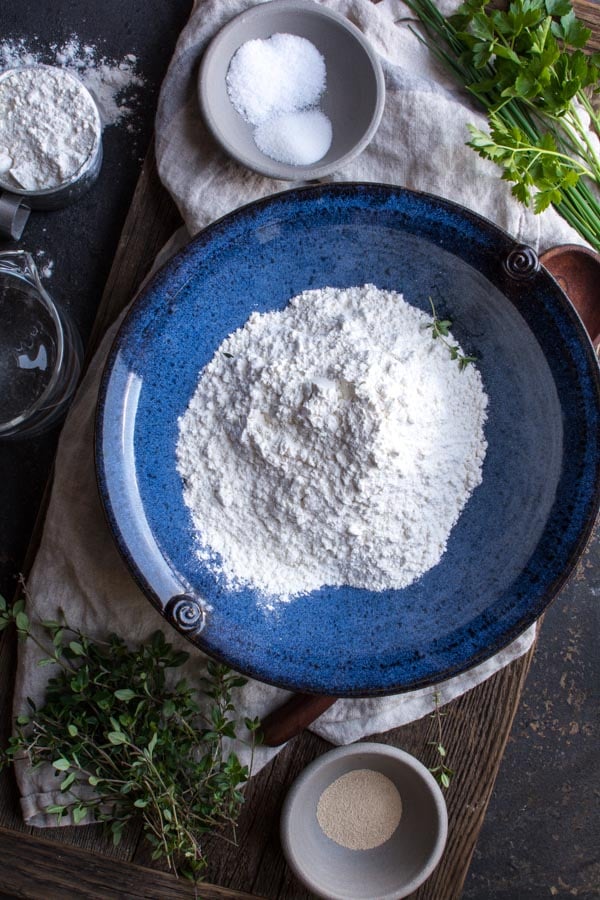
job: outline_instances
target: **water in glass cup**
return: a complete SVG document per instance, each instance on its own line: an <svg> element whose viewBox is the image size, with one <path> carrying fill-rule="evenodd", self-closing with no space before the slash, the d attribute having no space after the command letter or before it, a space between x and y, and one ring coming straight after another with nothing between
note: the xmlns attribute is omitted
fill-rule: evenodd
<svg viewBox="0 0 600 900"><path fill-rule="evenodd" d="M81 363L81 346L79 337L63 312L57 308L41 284L35 265L29 254L20 252L0 254L0 438L11 438L39 434L55 422L64 411L76 385Z"/></svg>

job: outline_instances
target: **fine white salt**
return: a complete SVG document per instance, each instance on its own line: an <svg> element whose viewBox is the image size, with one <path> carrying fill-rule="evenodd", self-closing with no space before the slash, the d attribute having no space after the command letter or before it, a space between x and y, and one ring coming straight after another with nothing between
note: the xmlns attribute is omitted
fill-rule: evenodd
<svg viewBox="0 0 600 900"><path fill-rule="evenodd" d="M304 110L297 112L286 113L271 118L257 127L254 134L255 143L260 150L274 160L293 165L311 165L321 159L328 151L332 141L332 128L330 120L319 110Z"/></svg>
<svg viewBox="0 0 600 900"><path fill-rule="evenodd" d="M254 39L243 44L236 52L231 61L226 78L228 93L234 107L250 124L257 125L274 115L301 110L315 105L325 88L326 71L324 58L310 41L300 36L277 32L268 39Z"/></svg>
<svg viewBox="0 0 600 900"><path fill-rule="evenodd" d="M256 146L264 154L277 161L291 165L312 165L325 156L332 142L332 128L330 120L317 106L326 84L326 67L324 58L315 46L305 38L293 34L277 33L266 39L254 39L243 44L234 54L226 76L228 94L235 109L247 122L255 127L253 135Z"/></svg>

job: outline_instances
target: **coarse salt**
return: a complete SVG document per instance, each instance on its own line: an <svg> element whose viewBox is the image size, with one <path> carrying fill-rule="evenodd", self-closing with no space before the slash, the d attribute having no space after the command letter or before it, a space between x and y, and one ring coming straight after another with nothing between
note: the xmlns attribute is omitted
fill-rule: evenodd
<svg viewBox="0 0 600 900"><path fill-rule="evenodd" d="M277 33L266 39L255 39L246 42L237 50L232 59L226 77L228 93L234 107L249 123L257 125L274 115L301 110L316 105L325 87L326 77L325 61L315 46L304 37L283 33Z"/></svg>
<svg viewBox="0 0 600 900"><path fill-rule="evenodd" d="M291 165L312 165L324 157L332 143L332 125L327 116L316 106L326 86L326 67L324 58L311 42L300 36L277 32L268 39L256 39L245 42L234 54L226 76L228 94L235 109L248 122L254 126L253 138L259 150L274 160Z"/></svg>

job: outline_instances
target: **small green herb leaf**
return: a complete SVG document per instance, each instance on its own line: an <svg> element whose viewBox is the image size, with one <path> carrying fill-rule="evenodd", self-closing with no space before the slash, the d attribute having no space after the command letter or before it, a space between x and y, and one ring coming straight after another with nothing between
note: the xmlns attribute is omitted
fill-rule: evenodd
<svg viewBox="0 0 600 900"><path fill-rule="evenodd" d="M57 805L53 805L46 807L45 812L52 814L56 814L59 819L65 814L66 810L65 806Z"/></svg>
<svg viewBox="0 0 600 900"><path fill-rule="evenodd" d="M451 360L457 360L459 365L459 370L462 371L470 364L476 362L476 357L463 355L459 345L452 344L447 340L452 326L452 321L447 319L441 320L437 317L436 311L431 296L429 300L432 311L433 321L426 327L432 331L432 339L438 339L445 345L449 352Z"/></svg>
<svg viewBox="0 0 600 900"><path fill-rule="evenodd" d="M76 778L76 774L72 771L63 781L60 786L61 791L65 791L72 785Z"/></svg>
<svg viewBox="0 0 600 900"><path fill-rule="evenodd" d="M128 688L120 689L114 691L114 695L116 699L123 701L130 701L136 697L136 693L132 690Z"/></svg>
<svg viewBox="0 0 600 900"><path fill-rule="evenodd" d="M75 806L72 811L73 821L75 825L80 824L82 820L86 817L88 811L86 807L82 806Z"/></svg>
<svg viewBox="0 0 600 900"><path fill-rule="evenodd" d="M584 47L590 38L592 33L590 29L586 27L577 19L574 11L571 9L565 15L561 16L559 23L553 21L552 28L552 33L566 44L575 48L580 48Z"/></svg>
<svg viewBox="0 0 600 900"><path fill-rule="evenodd" d="M15 617L15 623L18 630L22 632L27 632L29 629L29 619L27 615L23 612L19 612Z"/></svg>

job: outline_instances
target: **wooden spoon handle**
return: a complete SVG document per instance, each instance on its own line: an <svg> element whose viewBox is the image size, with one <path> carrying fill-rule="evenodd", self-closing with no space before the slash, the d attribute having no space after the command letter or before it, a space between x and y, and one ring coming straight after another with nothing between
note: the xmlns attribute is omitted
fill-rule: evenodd
<svg viewBox="0 0 600 900"><path fill-rule="evenodd" d="M562 288L579 314L584 325L597 352L600 348L600 254L585 247L577 245L558 245L541 254L540 261L553 276Z"/></svg>
<svg viewBox="0 0 600 900"><path fill-rule="evenodd" d="M262 720L261 726L264 745L272 747L279 746L297 735L307 727L336 701L337 697L322 695L315 695L296 693L291 696L283 705L269 714Z"/></svg>

